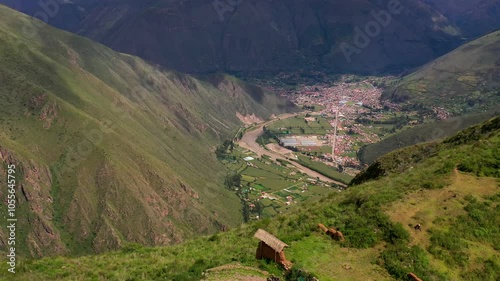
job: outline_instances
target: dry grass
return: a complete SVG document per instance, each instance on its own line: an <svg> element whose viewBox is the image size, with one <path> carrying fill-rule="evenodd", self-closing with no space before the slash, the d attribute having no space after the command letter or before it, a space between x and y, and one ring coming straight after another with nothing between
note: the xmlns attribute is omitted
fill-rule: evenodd
<svg viewBox="0 0 500 281"><path fill-rule="evenodd" d="M265 277L269 275L268 272L264 271L255 268L239 265L241 264L229 264L210 269L205 272L205 278L201 281L264 281L267 279Z"/></svg>
<svg viewBox="0 0 500 281"><path fill-rule="evenodd" d="M444 223L435 219L442 218L449 220L465 214L464 208L467 204L465 197L472 195L478 197L492 196L499 191L499 180L495 178L481 177L481 178L455 171L452 176L452 184L442 189L430 190L421 190L407 195L404 200L395 203L387 208L386 212L393 221L399 222L408 227L411 237L410 244L426 248L430 245L430 238L429 229L440 229L446 227ZM498 252L482 243L473 242L469 241L467 251L470 256L470 261L475 261L479 258L490 257L498 255ZM452 270L443 262L429 255L431 265L435 268L448 273L450 277L454 280L460 279L459 273ZM411 228L419 222L422 226L422 231L416 231ZM482 265L470 263L470 268L478 267Z"/></svg>
<svg viewBox="0 0 500 281"><path fill-rule="evenodd" d="M416 244L422 247L427 247L429 244L429 236L426 230L436 226L434 222L436 218L455 217L466 213L463 210L465 203L464 197L468 195L485 196L494 194L499 191L499 186L498 179L484 177L480 178L455 171L452 177L452 184L443 189L427 190L421 190L407 195L404 200L399 201L388 207L386 212L390 217L392 221L398 222L410 228L411 244ZM422 225L422 231L414 231L411 227L419 223Z"/></svg>

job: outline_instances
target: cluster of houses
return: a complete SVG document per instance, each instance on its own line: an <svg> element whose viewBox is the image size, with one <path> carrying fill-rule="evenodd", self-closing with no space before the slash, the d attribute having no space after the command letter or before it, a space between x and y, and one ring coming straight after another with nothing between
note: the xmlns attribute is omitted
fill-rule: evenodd
<svg viewBox="0 0 500 281"><path fill-rule="evenodd" d="M386 108L393 108L399 110L399 105L394 104L387 102L381 103L380 98L382 93L381 89L374 87L365 81L363 86L359 87L357 83L340 83L334 86L328 85L302 86L301 91L287 92L287 98L300 105L320 105L323 109L315 114L327 117L333 117L338 113L338 126L339 132L336 139L335 146L335 162L352 167L359 167L360 163L355 155L360 145L374 143L380 141L380 136L371 130L369 125L360 124L357 120L361 117L369 116L370 119L376 120L380 120L386 117L383 113L376 113ZM315 141L301 140L301 136L291 136L280 138L280 145L287 147L308 147L312 148L327 145L331 145L333 141L334 130L330 130L325 137L326 140L319 142L319 138ZM312 122L317 120L314 114L305 117L305 122ZM332 153L325 153L321 161L325 161L332 158ZM330 122L333 128L336 124L335 118L332 118Z"/></svg>

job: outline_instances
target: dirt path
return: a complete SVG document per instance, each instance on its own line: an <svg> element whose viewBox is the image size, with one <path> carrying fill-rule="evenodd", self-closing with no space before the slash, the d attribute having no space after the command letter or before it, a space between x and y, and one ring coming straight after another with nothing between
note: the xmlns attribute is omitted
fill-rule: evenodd
<svg viewBox="0 0 500 281"><path fill-rule="evenodd" d="M294 161L290 161L286 157L279 153L267 150L258 144L256 141L259 135L263 133L263 127L272 123L280 119L284 119L292 117L298 115L298 113L293 114L287 114L281 115L274 119L260 124L254 129L245 133L242 138L238 143L243 148L251 150L259 156L266 155L273 160L279 159L286 160L296 167L299 171L308 175L313 178L318 178L322 181L330 183L334 183L343 186L347 186L340 182L331 179L302 165Z"/></svg>
<svg viewBox="0 0 500 281"><path fill-rule="evenodd" d="M259 269L240 265L238 264L229 264L206 270L204 275L206 276L202 281L257 281L266 281L266 278L263 276L268 276L268 272L263 271Z"/></svg>

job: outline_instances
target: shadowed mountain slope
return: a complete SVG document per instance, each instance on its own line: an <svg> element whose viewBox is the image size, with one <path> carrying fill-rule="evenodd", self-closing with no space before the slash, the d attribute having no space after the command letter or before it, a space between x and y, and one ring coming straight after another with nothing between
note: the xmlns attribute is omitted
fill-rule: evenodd
<svg viewBox="0 0 500 281"><path fill-rule="evenodd" d="M461 43L461 35L447 18L421 0L348 1L338 0L280 0L276 1L260 0L251 1L155 0L144 1L116 0L93 1L76 0L60 3L48 0L53 5L39 5L36 1L24 0L2 0L6 3L25 13L47 19L49 24L91 38L119 51L140 56L145 59L179 71L202 73L218 71L256 75L268 72L306 70L325 70L329 72L348 72L367 73L396 72L421 65L447 52ZM353 54L341 47L343 43L357 48Z"/></svg>
<svg viewBox="0 0 500 281"><path fill-rule="evenodd" d="M448 20L457 26L464 36L472 37L472 38L482 36L487 33L500 29L500 19L499 15L500 11L500 2L496 0L423 0L427 3L449 19Z"/></svg>
<svg viewBox="0 0 500 281"><path fill-rule="evenodd" d="M493 109L500 104L500 30L482 37L462 46L447 54L423 66L411 74L404 77L383 93L382 98L409 105L409 109L420 110L424 109L439 112L442 108L453 115L462 115L469 112L483 112Z"/></svg>
<svg viewBox="0 0 500 281"><path fill-rule="evenodd" d="M128 241L151 245L162 245L176 243L194 235L213 233L223 225L237 225L241 220L239 200L235 195L223 188L225 169L216 159L214 152L216 146L226 138L231 138L242 124L239 118L250 115L264 119L276 113L294 110L294 106L263 90L256 88L229 76L220 76L216 83L202 80L149 65L139 58L119 53L87 39L67 33L46 25L39 27L36 37L28 39L23 35L23 27L31 25L33 21L29 17L0 5L0 157L3 171L5 163L15 163L17 167L18 230L18 254L35 256L97 252L118 248ZM0 230L0 246L5 249L8 235L4 230ZM0 196L4 202L8 194L2 189ZM6 209L1 207L0 214L6 217Z"/></svg>

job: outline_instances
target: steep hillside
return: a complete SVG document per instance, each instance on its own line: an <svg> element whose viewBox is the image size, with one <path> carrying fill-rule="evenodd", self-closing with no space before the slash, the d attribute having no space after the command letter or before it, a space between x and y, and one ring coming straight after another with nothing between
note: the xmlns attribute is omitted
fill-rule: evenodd
<svg viewBox="0 0 500 281"><path fill-rule="evenodd" d="M478 176L490 176L499 177L498 162L500 158L496 144L500 129L500 116L497 116L484 123L466 129L451 137L445 139L441 142L432 142L424 143L398 150L385 155L369 166L366 170L359 174L351 181L350 185L356 185L385 176L401 173L411 168L414 164L432 156L436 156L442 150L446 148L450 149L460 145L478 143L472 147L485 145L484 151L485 155L484 159L481 159L483 151L480 148L476 153L464 151L465 147L460 151L455 151L454 157L461 160L454 165L467 172L476 172ZM443 166L443 172L451 167ZM450 160L442 164L451 165ZM465 168L473 166L475 168Z"/></svg>
<svg viewBox="0 0 500 281"><path fill-rule="evenodd" d="M446 116L446 112L456 115L461 115L467 112L481 112L491 109L500 103L500 30L466 44L447 54L425 65L413 73L408 75L384 92L382 98L397 102L409 104L408 108L413 109L434 111L437 115Z"/></svg>
<svg viewBox="0 0 500 281"><path fill-rule="evenodd" d="M138 58L116 52L92 41L43 25L37 28L37 36L29 39L24 36L24 27L33 28L33 19L0 5L0 143L1 175L5 172L8 162L16 164L18 211L18 255L36 256L100 252L120 247L127 241L150 245L165 245L179 242L194 235L212 233L224 225L239 224L241 215L239 202L236 196L222 187L226 169L216 160L214 152L216 146L225 139L232 136L242 124L241 118L250 115L264 119L273 114L295 109L292 105L267 92L248 89L249 85L229 76L224 76L215 83L151 66ZM0 249L5 251L7 234L3 228L0 232ZM0 199L6 202L7 194L6 189L1 189ZM0 208L0 216L6 218L6 208ZM5 186L5 178L0 178L0 186Z"/></svg>
<svg viewBox="0 0 500 281"><path fill-rule="evenodd" d="M433 7L450 20L450 22L454 23L463 34L464 36L475 37L479 37L496 30L500 29L500 17L498 16L500 12L500 2L496 0L423 0Z"/></svg>
<svg viewBox="0 0 500 281"><path fill-rule="evenodd" d="M314 274L322 281L339 280L411 280L406 275L411 272L424 280L498 280L500 270L500 234L498 230L500 194L499 178L500 116L470 128L442 142L406 148L383 157L358 177L357 183L342 193L336 192L293 213L255 222L230 231L190 241L173 247L151 248L130 245L123 251L79 258L51 258L23 263L13 280L96 279L121 280L127 279L170 280L208 280L220 274L231 277L221 280L237 280L243 275L260 278L266 273L246 267L258 267L276 275L282 275L281 271L271 263L254 261L257 239L252 237L256 229L263 228L291 246L285 250L286 257L293 262L295 270L290 274L299 274L298 269ZM317 228L318 223L336 227L345 235L345 242L332 240ZM412 229L417 224L421 225L421 230ZM1 274L8 274L4 269Z"/></svg>
<svg viewBox="0 0 500 281"><path fill-rule="evenodd" d="M89 37L119 51L140 56L145 59L181 71L202 73L218 71L259 75L268 72L304 70L323 70L338 72L378 73L388 71L399 71L421 65L447 52L462 42L456 28L442 15L421 0L382 1L304 0L207 1L197 0L180 1L174 0L150 0L146 1L114 0L95 1L81 0L65 1L45 9L38 2L27 0L1 0L25 13L42 17L44 13L49 24ZM367 27L370 36L358 35L357 28L366 32ZM355 43L354 39L360 36L367 37ZM349 51L345 45L350 44Z"/></svg>
<svg viewBox="0 0 500 281"><path fill-rule="evenodd" d="M407 128L388 137L379 142L362 147L358 153L358 156L362 164L370 164L377 160L380 157L394 150L424 142L435 141L448 137L466 128L483 122L495 116L500 116L500 105L494 110L482 113L452 117L445 120L436 121Z"/></svg>

